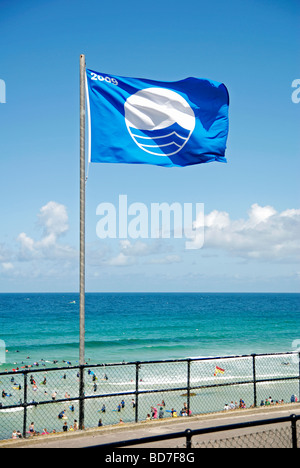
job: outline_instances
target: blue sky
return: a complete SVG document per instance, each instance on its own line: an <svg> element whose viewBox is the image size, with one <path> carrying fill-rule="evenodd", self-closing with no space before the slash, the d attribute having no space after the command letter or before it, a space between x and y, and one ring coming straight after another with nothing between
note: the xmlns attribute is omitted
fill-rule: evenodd
<svg viewBox="0 0 300 468"><path fill-rule="evenodd" d="M299 104L292 102L292 81L300 78L298 54L300 7L298 0L235 0L207 2L202 0L137 2L116 0L112 2L66 0L16 1L0 0L0 40L1 44L0 77L6 84L6 104L0 104L0 292L78 291L79 199L79 54L86 54L87 67L109 74L173 81L191 76L208 78L225 83L230 93L230 130L227 148L228 164L213 163L185 168L168 169L151 166L91 165L87 187L86 225L87 243L87 291L266 291L299 292L299 235L300 217L299 194ZM120 194L127 194L129 203L205 203L205 241L202 249L187 251L181 239L100 240L96 234L97 218L96 209L100 202L117 203Z"/></svg>

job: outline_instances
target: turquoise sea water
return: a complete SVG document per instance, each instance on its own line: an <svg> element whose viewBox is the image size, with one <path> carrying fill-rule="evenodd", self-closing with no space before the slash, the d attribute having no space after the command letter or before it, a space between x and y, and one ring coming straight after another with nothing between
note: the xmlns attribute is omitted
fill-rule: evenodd
<svg viewBox="0 0 300 468"><path fill-rule="evenodd" d="M94 364L141 360L153 360L205 356L218 356L295 351L296 340L300 340L300 294L165 294L88 294L86 296L86 360ZM74 365L78 361L79 321L79 297L75 294L0 294L0 340L5 341L6 354L6 362L0 367L0 371L20 363L27 359L26 363L41 360L71 361Z"/></svg>

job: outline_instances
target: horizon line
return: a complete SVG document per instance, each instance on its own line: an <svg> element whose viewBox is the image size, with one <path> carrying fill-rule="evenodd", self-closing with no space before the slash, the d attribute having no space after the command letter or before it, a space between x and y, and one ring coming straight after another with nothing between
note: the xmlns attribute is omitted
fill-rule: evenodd
<svg viewBox="0 0 300 468"><path fill-rule="evenodd" d="M238 291L86 291L85 294L175 294L237 294L300 294L300 292L294 291ZM75 294L80 295L79 291L42 291L17 291L13 292L9 291L2 291L0 294L63 294Z"/></svg>

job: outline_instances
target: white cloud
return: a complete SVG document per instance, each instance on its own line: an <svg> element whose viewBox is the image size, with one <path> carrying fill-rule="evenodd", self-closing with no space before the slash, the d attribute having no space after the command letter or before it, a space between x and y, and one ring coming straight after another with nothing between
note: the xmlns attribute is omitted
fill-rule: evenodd
<svg viewBox="0 0 300 468"><path fill-rule="evenodd" d="M145 258L151 257L155 258L146 261L146 263L157 264L164 264L177 263L181 261L181 257L174 255L165 255L168 252L172 251L172 247L162 240L151 240L148 242L143 242L139 240L135 242L132 242L127 239L125 240L121 240L119 244L120 248L120 253L112 258L106 258L103 263L110 266L115 266L119 267L135 265L139 263ZM158 256L164 254L164 258Z"/></svg>
<svg viewBox="0 0 300 468"><path fill-rule="evenodd" d="M18 242L20 243L22 251L22 257L25 258L30 256L29 253L35 253L36 251L35 246L34 248L35 243L34 240L27 236L26 233L20 233L20 234L17 239ZM27 251L27 255L26 253Z"/></svg>
<svg viewBox="0 0 300 468"><path fill-rule="evenodd" d="M163 241L159 240L147 242L138 241L131 243L128 239L120 242L121 250L122 253L127 256L138 257L143 257L151 255L155 255L165 253L168 248Z"/></svg>
<svg viewBox="0 0 300 468"><path fill-rule="evenodd" d="M133 265L135 262L135 260L134 259L130 257L125 255L121 252L118 256L112 258L106 261L105 263L110 266L114 266L121 267Z"/></svg>
<svg viewBox="0 0 300 468"><path fill-rule="evenodd" d="M67 232L69 228L68 221L68 216L66 207L64 205L51 201L40 209L39 219L41 225L44 229L45 237L49 236L53 237L57 237Z"/></svg>
<svg viewBox="0 0 300 468"><path fill-rule="evenodd" d="M12 263L10 262L4 262L3 264L2 262L2 267L5 271L9 271L14 269L14 267Z"/></svg>
<svg viewBox="0 0 300 468"><path fill-rule="evenodd" d="M300 257L300 246L299 242L300 226L300 209L289 209L280 213L275 210L272 206L266 206L262 207L257 204L253 204L249 210L247 219L232 220L228 212L213 211L204 217L205 235L204 248L211 248L220 249L240 257L256 259L267 259L279 261L299 261ZM195 222L195 228L200 227L204 223L200 220Z"/></svg>
<svg viewBox="0 0 300 468"><path fill-rule="evenodd" d="M180 256L176 255L167 255L167 256L160 258L155 258L150 260L149 263L154 264L162 264L160 265L167 264L180 263L182 262L182 258Z"/></svg>
<svg viewBox="0 0 300 468"><path fill-rule="evenodd" d="M71 258L77 253L70 246L59 243L59 240L69 229L67 209L64 205L51 201L40 209L39 217L39 223L43 230L43 234L41 240L35 240L30 237L24 232L20 233L17 238L20 248L18 259L22 261L36 259L42 259L56 260L60 258Z"/></svg>
<svg viewBox="0 0 300 468"><path fill-rule="evenodd" d="M0 246L0 262L3 263L10 261L12 253L11 252L6 246L5 244L1 243Z"/></svg>
<svg viewBox="0 0 300 468"><path fill-rule="evenodd" d="M148 243L140 241L139 240L133 243L127 239L125 240L121 240L119 244L120 246L120 253L116 256L106 260L104 263L110 266L129 266L137 264L141 258L159 254L166 251L165 250L162 243L159 240L155 242L152 241Z"/></svg>
<svg viewBox="0 0 300 468"><path fill-rule="evenodd" d="M273 207L269 206L262 207L257 204L253 204L249 212L249 225L252 226L257 226L261 223L267 223L270 218L276 214L276 210Z"/></svg>

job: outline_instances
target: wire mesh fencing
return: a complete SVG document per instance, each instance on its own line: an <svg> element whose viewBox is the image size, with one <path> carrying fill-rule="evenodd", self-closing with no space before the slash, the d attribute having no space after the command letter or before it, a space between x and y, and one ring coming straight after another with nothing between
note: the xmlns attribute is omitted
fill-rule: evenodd
<svg viewBox="0 0 300 468"><path fill-rule="evenodd" d="M286 423L283 427L264 430L265 431L258 431L252 430L252 432L224 438L225 437L211 439L200 442L195 441L192 448L262 448L266 449L277 448L282 448L289 449L293 448L290 425Z"/></svg>
<svg viewBox="0 0 300 468"><path fill-rule="evenodd" d="M298 401L300 381L300 353L287 353L281 354L257 355L141 362L59 367L57 362L50 368L43 365L0 374L0 384L2 388L0 399L0 438L5 439L71 431L82 429L169 418L187 417L194 415L254 407L280 405Z"/></svg>

